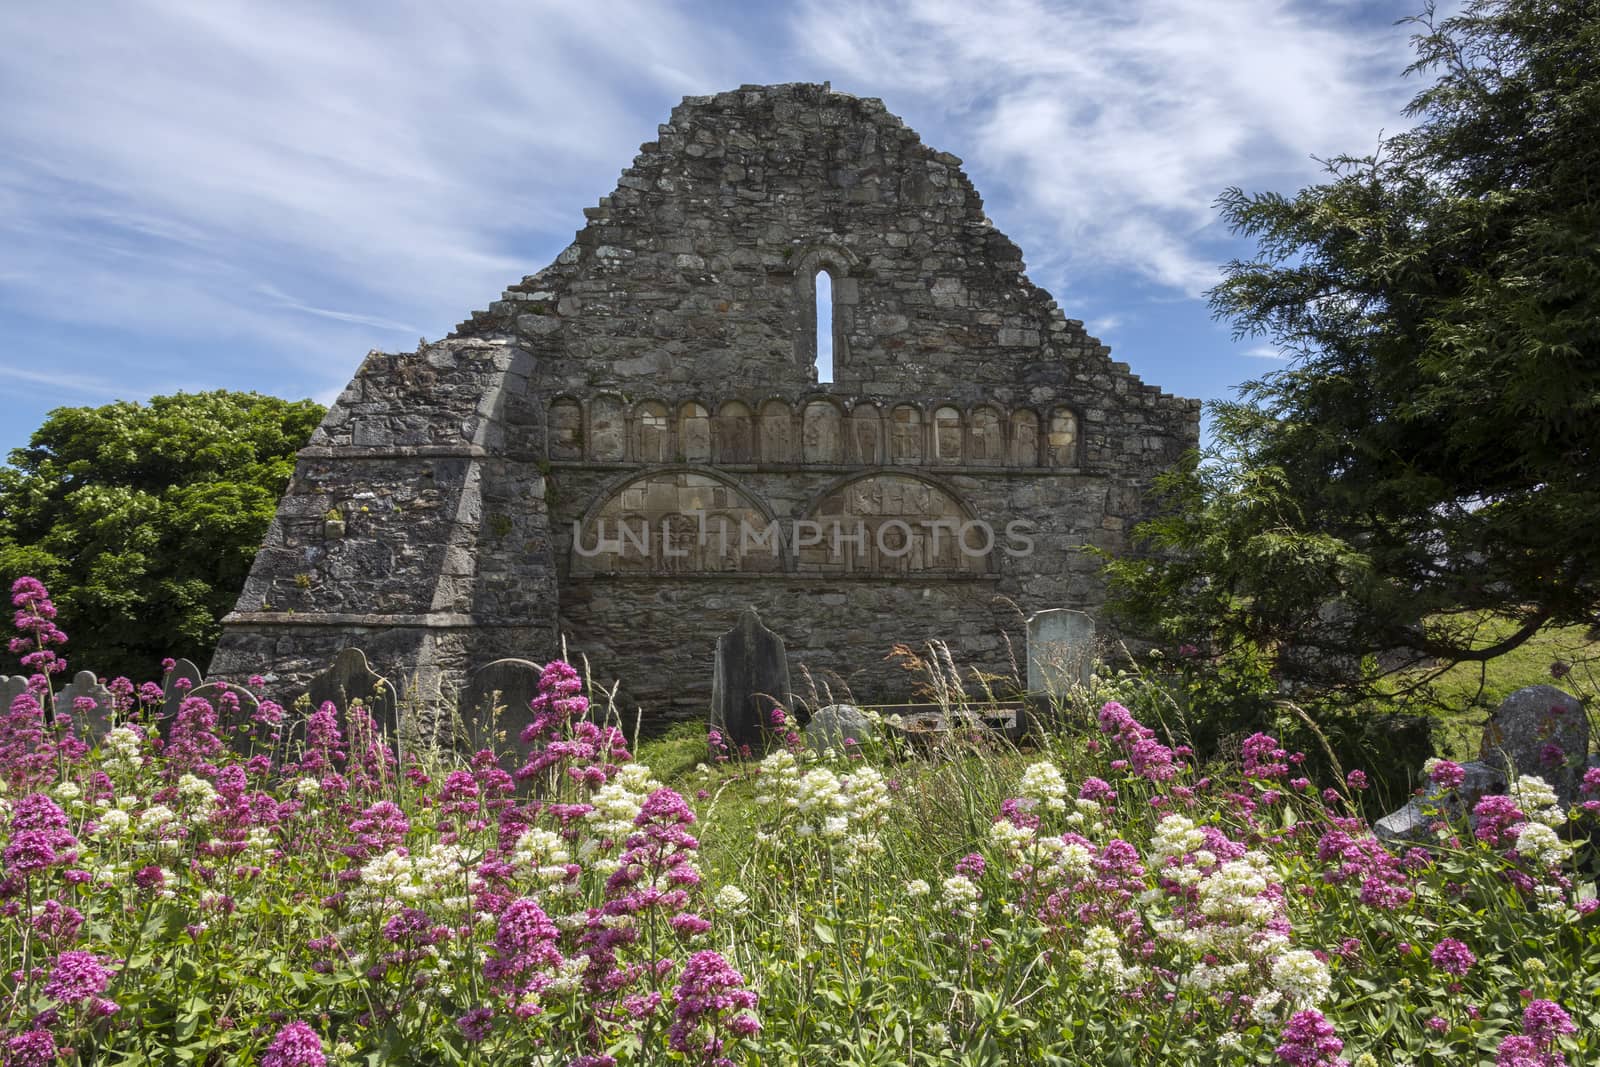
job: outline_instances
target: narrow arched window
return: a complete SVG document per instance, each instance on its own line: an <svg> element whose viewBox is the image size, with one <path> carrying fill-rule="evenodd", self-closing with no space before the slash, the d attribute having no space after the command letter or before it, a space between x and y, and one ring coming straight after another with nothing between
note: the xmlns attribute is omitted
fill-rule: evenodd
<svg viewBox="0 0 1600 1067"><path fill-rule="evenodd" d="M816 319L815 328L817 382L827 385L833 381L833 313L834 307L832 279L827 270L818 270L814 278Z"/></svg>

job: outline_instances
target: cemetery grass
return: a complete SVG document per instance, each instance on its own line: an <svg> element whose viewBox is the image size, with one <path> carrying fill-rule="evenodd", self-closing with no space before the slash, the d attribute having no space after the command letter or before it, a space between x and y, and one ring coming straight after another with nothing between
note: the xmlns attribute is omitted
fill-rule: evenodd
<svg viewBox="0 0 1600 1067"><path fill-rule="evenodd" d="M1091 1065L1578 1065L1600 1060L1600 918L1593 899L1600 772L1565 816L1535 777L1480 805L1476 830L1445 817L1426 845L1385 847L1358 814L1365 776L1310 783L1302 756L1254 733L1230 760L1202 763L1128 709L1153 707L1152 678L1123 674L1075 696L1024 749L981 731L956 731L914 748L886 728L879 742L809 753L785 715L775 720L769 753L742 760L680 729L631 753L619 724L592 714L576 671L559 661L546 666L524 739L469 758L421 748L397 762L363 708L263 706L250 722L191 697L164 729L151 722L161 691L113 684L128 725L84 739L40 687L16 698L1 729L0 932L7 954L0 1050L6 1064L237 1064L285 1067L397 1063L614 1067L618 1064ZM37 595L23 602L24 650L44 632ZM1429 771L1445 789L1459 768L1445 761Z"/></svg>

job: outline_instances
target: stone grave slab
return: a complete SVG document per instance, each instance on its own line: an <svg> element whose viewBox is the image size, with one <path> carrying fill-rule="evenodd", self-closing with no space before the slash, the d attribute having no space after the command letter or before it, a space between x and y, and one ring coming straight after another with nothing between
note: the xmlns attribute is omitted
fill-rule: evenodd
<svg viewBox="0 0 1600 1067"><path fill-rule="evenodd" d="M115 725L114 699L109 689L101 683L93 672L85 670L77 673L72 681L56 694L56 707L71 717L74 731L92 745ZM93 701L93 707L80 711L76 705L80 699Z"/></svg>
<svg viewBox="0 0 1600 1067"><path fill-rule="evenodd" d="M307 692L313 710L330 701L341 711L346 711L352 701L360 700L372 716L378 728L388 736L392 747L399 748L398 705L396 687L370 667L365 653L358 648L347 647L339 653L329 668L312 678Z"/></svg>
<svg viewBox="0 0 1600 1067"><path fill-rule="evenodd" d="M12 702L19 696L27 691L28 678L24 676L6 676L0 675L0 714L8 713Z"/></svg>
<svg viewBox="0 0 1600 1067"><path fill-rule="evenodd" d="M247 688L228 682L210 682L191 690L190 696L203 698L209 702L217 713L218 733L229 746L237 751L262 750L270 747L270 739L262 738L260 745L252 746L249 734L252 718L259 707L259 698ZM237 699L237 708L230 711L224 698L228 693Z"/></svg>
<svg viewBox="0 0 1600 1067"><path fill-rule="evenodd" d="M1057 698L1065 696L1073 686L1088 686L1094 661L1095 620L1086 613L1070 609L1048 609L1031 615L1027 621L1027 684L1029 691Z"/></svg>
<svg viewBox="0 0 1600 1067"><path fill-rule="evenodd" d="M771 710L780 705L787 709L793 706L785 645L782 638L765 627L754 609L747 606L734 627L717 638L712 688L711 725L721 730L735 748L748 744L753 752L760 751Z"/></svg>
<svg viewBox="0 0 1600 1067"><path fill-rule="evenodd" d="M519 763L525 750L520 740L521 733L534 719L529 705L537 692L542 669L540 665L528 660L509 658L494 661L479 668L470 675L460 708L466 743L474 752L491 746L502 755L502 767L513 761Z"/></svg>
<svg viewBox="0 0 1600 1067"><path fill-rule="evenodd" d="M181 707L182 702L190 692L204 684L203 674L193 662L186 659L178 659L173 666L163 677L162 688L165 695L161 710L160 730L163 735L169 730ZM188 687L180 687L177 683L181 681L188 681Z"/></svg>

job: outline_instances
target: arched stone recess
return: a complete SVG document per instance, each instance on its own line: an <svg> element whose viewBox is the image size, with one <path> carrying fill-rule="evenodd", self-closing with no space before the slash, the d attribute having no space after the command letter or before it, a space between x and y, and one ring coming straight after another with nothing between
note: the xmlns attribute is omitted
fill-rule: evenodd
<svg viewBox="0 0 1600 1067"><path fill-rule="evenodd" d="M754 464L756 457L756 429L754 416L749 406L739 400L732 400L723 403L718 409L712 428L713 461L720 464Z"/></svg>
<svg viewBox="0 0 1600 1067"><path fill-rule="evenodd" d="M836 240L826 239L803 247L790 257L790 266L794 273L794 359L801 368L809 368L815 381L818 347L815 334L817 321L816 274L825 270L830 277L833 300L832 321L833 382L838 383L850 377L849 338L854 326L854 312L860 297L856 274L860 259L848 248Z"/></svg>
<svg viewBox="0 0 1600 1067"><path fill-rule="evenodd" d="M681 465L621 477L606 485L571 531L570 574L577 577L604 574L656 575L661 574L777 573L788 569L790 555L785 530L761 496L720 472L705 466Z"/></svg>
<svg viewBox="0 0 1600 1067"><path fill-rule="evenodd" d="M619 462L625 459L627 452L627 430L624 404L620 397L609 394L600 394L589 402L587 443L589 459L601 462Z"/></svg>
<svg viewBox="0 0 1600 1067"><path fill-rule="evenodd" d="M1009 416L1009 433L1008 444L1010 465L1018 467L1035 467L1039 466L1040 423L1038 414L1030 409L1020 408L1012 411Z"/></svg>
<svg viewBox="0 0 1600 1067"><path fill-rule="evenodd" d="M931 459L939 465L960 465L963 460L963 420L960 410L952 405L939 405L934 408L931 423Z"/></svg>
<svg viewBox="0 0 1600 1067"><path fill-rule="evenodd" d="M1047 466L1059 468L1077 466L1080 436L1078 415L1071 408L1059 407L1052 410L1044 444L1045 462Z"/></svg>
<svg viewBox="0 0 1600 1067"><path fill-rule="evenodd" d="M769 399L760 406L759 427L758 459L761 464L786 464L798 462L798 450L795 446L795 432L793 412L789 404L782 399Z"/></svg>
<svg viewBox="0 0 1600 1067"><path fill-rule="evenodd" d="M673 457L672 426L671 416L666 405L659 401L649 400L640 403L635 407L631 421L631 452L633 461L645 463L660 463L670 461Z"/></svg>
<svg viewBox="0 0 1600 1067"><path fill-rule="evenodd" d="M884 465L883 432L883 422L882 415L877 405L869 401L860 401L851 408L848 421L848 461L857 465L875 467Z"/></svg>
<svg viewBox="0 0 1600 1067"><path fill-rule="evenodd" d="M799 573L840 575L983 574L998 569L999 534L985 523L954 489L928 477L903 471L879 470L848 476L833 483L812 502L792 532L795 567Z"/></svg>
<svg viewBox="0 0 1600 1067"><path fill-rule="evenodd" d="M1003 422L1000 413L993 406L979 405L971 410L968 417L966 448L966 463L976 466L1002 466L1006 460L1006 451L1003 436Z"/></svg>
<svg viewBox="0 0 1600 1067"><path fill-rule="evenodd" d="M695 401L687 401L680 406L678 421L678 456L681 461L693 464L708 463L712 458L712 430L710 413L707 407Z"/></svg>
<svg viewBox="0 0 1600 1067"><path fill-rule="evenodd" d="M845 462L846 448L843 413L835 402L825 399L812 399L802 408L802 460L808 464L841 464Z"/></svg>
<svg viewBox="0 0 1600 1067"><path fill-rule="evenodd" d="M546 445L548 457L552 460L582 460L584 452L583 408L578 400L570 396L559 396L550 403L546 423L547 434Z"/></svg>
<svg viewBox="0 0 1600 1067"><path fill-rule="evenodd" d="M893 464L916 465L922 462L924 453L923 430L923 416L919 408L911 404L899 404L891 410L889 426L889 462Z"/></svg>

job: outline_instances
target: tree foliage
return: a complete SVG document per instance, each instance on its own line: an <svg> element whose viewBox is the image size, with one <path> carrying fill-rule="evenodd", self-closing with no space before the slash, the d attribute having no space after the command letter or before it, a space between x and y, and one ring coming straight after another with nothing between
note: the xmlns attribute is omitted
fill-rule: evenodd
<svg viewBox="0 0 1600 1067"><path fill-rule="evenodd" d="M323 416L323 407L309 400L291 401L249 393L216 391L152 398L147 405L127 402L53 410L25 448L12 451L9 467L0 467L0 579L6 589L17 576L32 573L55 590L62 628L70 635L69 658L74 669L91 669L102 675L152 676L162 657L183 655L205 664L220 634L220 618L232 608L293 469L294 456Z"/></svg>
<svg viewBox="0 0 1600 1067"><path fill-rule="evenodd" d="M1548 624L1594 623L1600 599L1600 91L1600 4L1481 0L1443 21L1430 9L1415 19L1413 74L1432 79L1407 107L1413 127L1383 140L1375 154L1330 159L1324 181L1291 197L1229 189L1218 202L1233 231L1256 241L1254 258L1230 263L1211 297L1214 313L1233 322L1236 335L1265 337L1291 357L1287 367L1242 386L1238 401L1215 405L1212 453L1167 480L1175 511L1139 531L1156 556L1112 565L1114 595L1125 617L1176 638L1299 648L1285 665L1304 674L1338 673L1356 657L1388 653L1388 662L1483 660L1514 647ZM1514 621L1510 636L1483 637L1490 616Z"/></svg>

